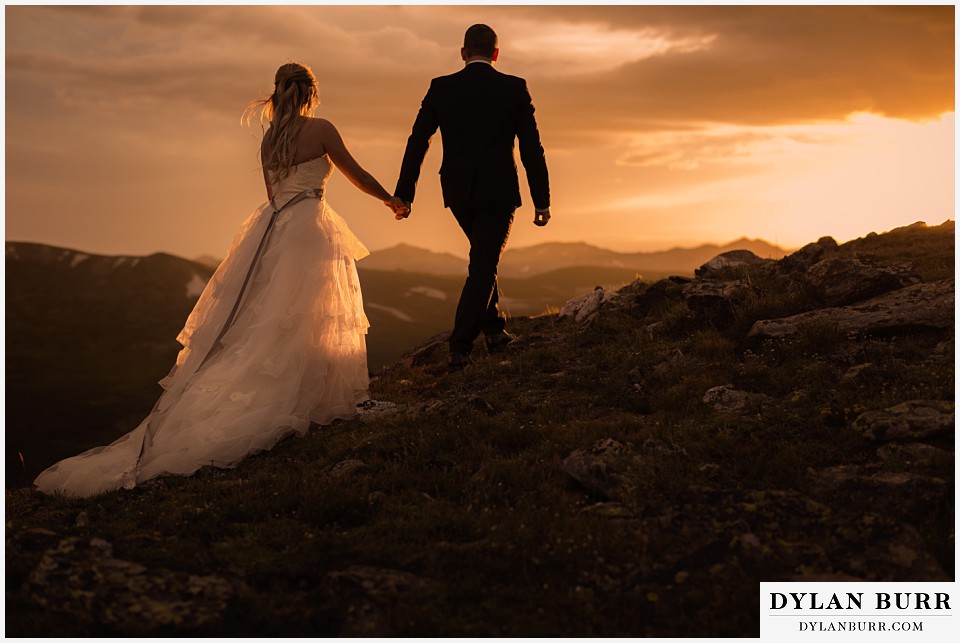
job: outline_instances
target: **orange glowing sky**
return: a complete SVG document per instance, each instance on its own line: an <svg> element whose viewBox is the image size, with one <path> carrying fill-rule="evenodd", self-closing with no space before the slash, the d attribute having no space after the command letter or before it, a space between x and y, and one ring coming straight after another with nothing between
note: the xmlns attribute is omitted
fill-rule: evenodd
<svg viewBox="0 0 960 643"><path fill-rule="evenodd" d="M392 192L407 135L430 78L458 70L462 31L476 21L492 25L500 34L500 70L528 78L551 173L554 218L546 229L536 228L527 190L509 245L516 247L549 241L582 241L618 250L649 250L758 236L791 248L830 234L840 241L922 220L935 224L954 217L954 6L926 7L858 6L387 6L258 6L6 7L6 237L108 254L148 254L159 250L187 257L223 254L242 219L265 199L256 158L260 130L241 127L240 116L247 103L270 93L275 67L291 59L311 65L321 84L321 115L336 123L356 158ZM376 201L355 191L339 173L332 181L329 200L372 250L402 242L465 256L467 244L439 196L440 143L436 139L425 163L412 218L400 224Z"/></svg>

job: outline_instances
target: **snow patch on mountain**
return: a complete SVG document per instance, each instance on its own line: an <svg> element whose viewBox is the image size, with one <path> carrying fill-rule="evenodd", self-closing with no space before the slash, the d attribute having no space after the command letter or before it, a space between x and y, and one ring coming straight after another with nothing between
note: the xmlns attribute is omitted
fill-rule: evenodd
<svg viewBox="0 0 960 643"><path fill-rule="evenodd" d="M390 314L401 321L408 322L414 322L414 319L399 309L383 305L370 302L365 302L364 307L382 311Z"/></svg>
<svg viewBox="0 0 960 643"><path fill-rule="evenodd" d="M207 280L197 273L193 273L191 281L186 284L186 296L189 298L198 298L206 286Z"/></svg>
<svg viewBox="0 0 960 643"><path fill-rule="evenodd" d="M443 291L438 289L425 286L416 286L408 290L405 296L409 296L412 294L419 294L431 298L446 301L447 299L447 294Z"/></svg>
<svg viewBox="0 0 960 643"><path fill-rule="evenodd" d="M73 257L70 264L70 268L74 268L78 265L84 261L90 258L90 255L81 253L76 253Z"/></svg>

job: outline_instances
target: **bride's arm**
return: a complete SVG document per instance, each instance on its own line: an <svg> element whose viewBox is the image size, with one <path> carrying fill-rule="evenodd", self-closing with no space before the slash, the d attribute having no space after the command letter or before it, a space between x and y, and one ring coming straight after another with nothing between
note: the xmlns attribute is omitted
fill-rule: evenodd
<svg viewBox="0 0 960 643"><path fill-rule="evenodd" d="M324 147L331 160L336 166L357 188L389 205L393 203L394 197L382 187L380 183L370 174L360 166L347 149L336 127L328 121L318 118L318 124Z"/></svg>

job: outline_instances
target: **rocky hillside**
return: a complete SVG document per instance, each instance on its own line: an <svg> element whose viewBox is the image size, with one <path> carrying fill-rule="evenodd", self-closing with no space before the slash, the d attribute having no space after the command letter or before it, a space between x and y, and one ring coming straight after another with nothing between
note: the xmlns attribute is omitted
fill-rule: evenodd
<svg viewBox="0 0 960 643"><path fill-rule="evenodd" d="M189 479L171 478L89 500L52 499L27 489L6 493L7 635L16 636L166 635L227 636L758 636L759 580L951 580L954 567L954 225L916 225L838 245L827 237L777 261L742 252L717 257L690 276L634 283L617 291L589 291L554 314L512 320L520 339L496 356L477 348L476 362L461 373L446 374L443 341L425 343L372 383L376 404L367 404L358 417L290 440L230 471L206 470Z"/></svg>

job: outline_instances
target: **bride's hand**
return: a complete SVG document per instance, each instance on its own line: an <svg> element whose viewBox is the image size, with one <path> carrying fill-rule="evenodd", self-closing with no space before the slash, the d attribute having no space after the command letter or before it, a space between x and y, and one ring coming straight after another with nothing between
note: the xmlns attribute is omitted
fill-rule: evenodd
<svg viewBox="0 0 960 643"><path fill-rule="evenodd" d="M402 200L395 196L389 199L384 201L384 204L391 208L395 215L396 220L402 220L408 217L410 212L409 206Z"/></svg>

